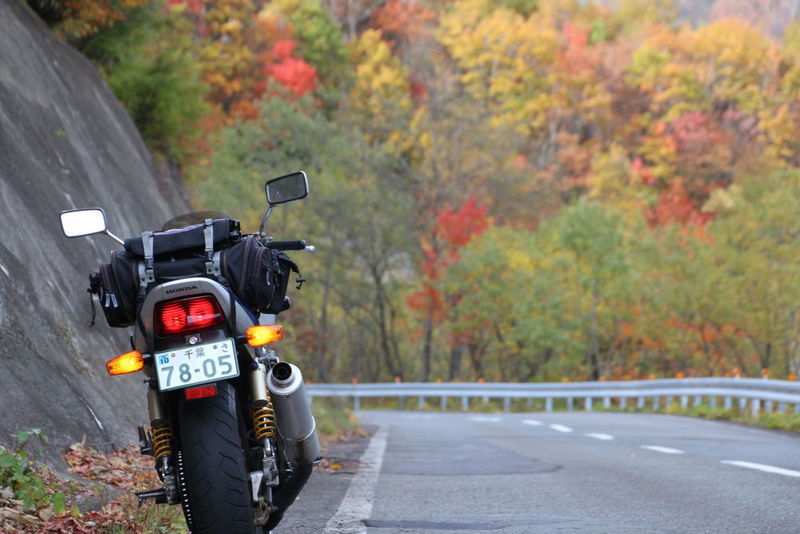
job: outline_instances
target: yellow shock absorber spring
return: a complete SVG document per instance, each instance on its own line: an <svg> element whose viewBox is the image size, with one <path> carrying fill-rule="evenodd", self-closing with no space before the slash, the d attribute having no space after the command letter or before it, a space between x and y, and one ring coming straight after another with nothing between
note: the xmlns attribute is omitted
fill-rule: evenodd
<svg viewBox="0 0 800 534"><path fill-rule="evenodd" d="M256 439L260 441L266 438L277 438L277 431L275 421L275 416L271 401L268 394L266 401L261 401L254 407L253 414L253 419L254 431Z"/></svg>
<svg viewBox="0 0 800 534"><path fill-rule="evenodd" d="M152 438L154 455L156 459L158 459L165 455L172 453L173 430L169 423L164 422L160 422L157 424L152 426Z"/></svg>

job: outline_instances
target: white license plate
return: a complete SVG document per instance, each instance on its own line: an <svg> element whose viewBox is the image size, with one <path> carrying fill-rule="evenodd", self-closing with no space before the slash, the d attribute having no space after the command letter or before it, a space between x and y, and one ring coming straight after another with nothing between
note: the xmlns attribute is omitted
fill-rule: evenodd
<svg viewBox="0 0 800 534"><path fill-rule="evenodd" d="M180 348L155 354L157 377L160 391L165 391L197 385L237 376L239 375L238 365L234 343L231 338L223 341Z"/></svg>

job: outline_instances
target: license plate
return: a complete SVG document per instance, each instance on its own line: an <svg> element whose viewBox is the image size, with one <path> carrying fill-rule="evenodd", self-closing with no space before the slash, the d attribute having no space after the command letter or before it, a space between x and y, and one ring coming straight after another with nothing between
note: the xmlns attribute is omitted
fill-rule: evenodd
<svg viewBox="0 0 800 534"><path fill-rule="evenodd" d="M237 376L239 371L234 342L231 338L223 341L181 348L155 354L157 377L160 391L164 391L183 388Z"/></svg>

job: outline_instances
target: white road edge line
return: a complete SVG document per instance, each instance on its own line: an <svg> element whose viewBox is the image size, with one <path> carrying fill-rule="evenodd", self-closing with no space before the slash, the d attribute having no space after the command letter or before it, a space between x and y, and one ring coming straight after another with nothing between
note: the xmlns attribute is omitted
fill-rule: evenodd
<svg viewBox="0 0 800 534"><path fill-rule="evenodd" d="M526 420L522 420L522 423L527 425L536 426L541 426L544 424L540 421L529 419L524 419Z"/></svg>
<svg viewBox="0 0 800 534"><path fill-rule="evenodd" d="M381 425L370 441L360 460L360 468L351 481L347 492L336 513L328 522L323 532L325 534L366 534L367 528L364 523L371 515L376 486L380 472L387 443L389 425Z"/></svg>
<svg viewBox="0 0 800 534"><path fill-rule="evenodd" d="M642 445L641 448L658 452L666 454L684 454L684 451L677 449L666 447L651 445Z"/></svg>
<svg viewBox="0 0 800 534"><path fill-rule="evenodd" d="M750 462L741 461L724 460L720 463L725 464L733 465L745 468L757 470L770 473L793 477L800 477L800 471L796 471L778 467Z"/></svg>
<svg viewBox="0 0 800 534"><path fill-rule="evenodd" d="M572 428L563 425L557 424L552 424L548 427L554 430L559 432L568 433L573 432Z"/></svg>
<svg viewBox="0 0 800 534"><path fill-rule="evenodd" d="M500 422L501 418L499 417L485 416L473 416L475 417L470 417L470 420L476 422Z"/></svg>
<svg viewBox="0 0 800 534"><path fill-rule="evenodd" d="M591 438L606 441L613 440L614 438L612 435L600 433L586 433L585 436Z"/></svg>

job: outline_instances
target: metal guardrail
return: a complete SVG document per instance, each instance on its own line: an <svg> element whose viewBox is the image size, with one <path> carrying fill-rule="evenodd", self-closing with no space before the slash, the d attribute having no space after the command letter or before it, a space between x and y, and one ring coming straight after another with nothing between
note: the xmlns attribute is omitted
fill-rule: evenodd
<svg viewBox="0 0 800 534"><path fill-rule="evenodd" d="M565 399L568 411L575 409L575 399L582 399L585 410L592 410L595 400L601 401L604 408L610 408L614 402L623 409L630 399L635 399L637 408L644 408L649 399L654 410L658 410L664 400L664 406L671 405L677 398L683 408L689 407L690 398L693 406L706 403L713 407L722 399L724 409L732 409L735 398L741 413L745 411L749 402L753 416L763 411L774 411L776 403L778 411L785 412L791 404L795 413L800 413L800 383L791 381L736 378L686 378L637 381L550 383L376 383L354 384L309 384L306 389L311 397L352 397L356 409L360 409L362 398L379 397L397 397L403 404L408 397L417 397L420 405L426 404L428 398L439 398L442 411L447 408L449 398L461 398L461 409L468 412L471 398L502 399L505 411L510 410L512 399L544 399L546 411L552 411L555 399Z"/></svg>

